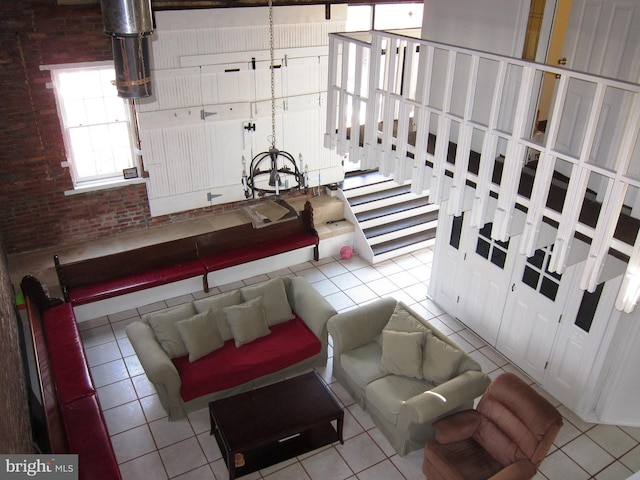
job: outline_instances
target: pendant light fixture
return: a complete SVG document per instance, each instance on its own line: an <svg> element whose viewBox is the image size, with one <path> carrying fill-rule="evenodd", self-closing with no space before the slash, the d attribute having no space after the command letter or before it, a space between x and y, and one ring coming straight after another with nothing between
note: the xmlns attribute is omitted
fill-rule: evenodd
<svg viewBox="0 0 640 480"><path fill-rule="evenodd" d="M269 0L268 4L269 20L270 81L271 85L271 134L268 138L270 145L268 151L257 154L251 161L247 172L246 159L242 156L242 182L245 198L255 197L256 193L261 197L267 194L274 194L277 200L284 193L292 193L296 190L303 190L306 194L308 190L308 166L303 167L303 157L299 154L299 166L290 153L280 150L276 147L275 97L274 29L273 18L273 1Z"/></svg>

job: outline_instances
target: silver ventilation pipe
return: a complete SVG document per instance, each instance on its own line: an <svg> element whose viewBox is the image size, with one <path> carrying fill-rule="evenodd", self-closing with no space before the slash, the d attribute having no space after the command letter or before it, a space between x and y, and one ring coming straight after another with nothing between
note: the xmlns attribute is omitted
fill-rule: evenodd
<svg viewBox="0 0 640 480"><path fill-rule="evenodd" d="M101 0L102 15L105 33L111 37L116 75L115 83L120 97L125 98L144 98L151 95L151 83L149 57L149 37L153 32L153 18L151 4L151 0Z"/></svg>

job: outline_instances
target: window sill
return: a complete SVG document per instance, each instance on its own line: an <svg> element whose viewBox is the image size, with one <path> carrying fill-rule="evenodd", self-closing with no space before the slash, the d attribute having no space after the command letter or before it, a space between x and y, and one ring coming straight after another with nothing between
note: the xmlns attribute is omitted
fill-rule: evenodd
<svg viewBox="0 0 640 480"><path fill-rule="evenodd" d="M120 188L135 184L145 183L147 181L143 178L136 178L134 179L113 181L107 182L97 182L79 186L72 190L68 190L64 192L65 196L68 196L86 193L109 189Z"/></svg>

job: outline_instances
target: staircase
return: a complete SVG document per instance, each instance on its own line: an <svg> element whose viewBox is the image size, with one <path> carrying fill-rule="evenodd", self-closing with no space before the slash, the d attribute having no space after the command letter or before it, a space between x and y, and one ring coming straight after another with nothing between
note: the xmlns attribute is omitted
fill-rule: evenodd
<svg viewBox="0 0 640 480"><path fill-rule="evenodd" d="M411 193L411 183L399 184L389 177L384 177L376 171L348 173L341 187L341 194L346 206L345 218L356 225L354 248L359 255L373 264L423 248L434 245L438 213L438 206L428 202L428 193L418 195Z"/></svg>

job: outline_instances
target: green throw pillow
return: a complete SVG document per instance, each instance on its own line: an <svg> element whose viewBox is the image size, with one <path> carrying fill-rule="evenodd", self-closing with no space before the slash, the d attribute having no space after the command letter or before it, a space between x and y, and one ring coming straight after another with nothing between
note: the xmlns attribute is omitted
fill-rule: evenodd
<svg viewBox="0 0 640 480"><path fill-rule="evenodd" d="M270 330L266 320L262 296L242 304L223 308L227 321L234 338L236 347L239 347L269 334Z"/></svg>
<svg viewBox="0 0 640 480"><path fill-rule="evenodd" d="M293 319L294 315L289 304L284 283L281 276L256 285L245 287L241 289L242 295L245 301L251 300L261 296L263 299L267 323L271 326Z"/></svg>
<svg viewBox="0 0 640 480"><path fill-rule="evenodd" d="M214 315L214 319L216 323L221 336L224 341L231 340L233 336L226 320L223 310L224 307L236 305L243 303L244 301L242 294L239 289L233 291L213 296L200 299L193 302L193 304L197 313L202 313L212 309Z"/></svg>
<svg viewBox="0 0 640 480"><path fill-rule="evenodd" d="M382 344L382 354L380 370L387 373L422 379L423 361L423 352L424 332L398 332L387 330L382 332L381 338Z"/></svg>
<svg viewBox="0 0 640 480"><path fill-rule="evenodd" d="M196 313L192 304L188 303L145 315L143 318L151 327L158 341L169 357L172 358L180 357L188 354L187 349L175 325L177 321L192 317Z"/></svg>
<svg viewBox="0 0 640 480"><path fill-rule="evenodd" d="M222 339L215 322L214 315L212 309L205 312L197 314L193 317L176 322L176 326L189 354L189 362L193 362L215 350L224 346L224 340Z"/></svg>
<svg viewBox="0 0 640 480"><path fill-rule="evenodd" d="M428 332L425 337L423 361L423 378L435 384L440 384L452 378L455 374L464 354L461 350L455 348L444 341L438 338L433 333Z"/></svg>

